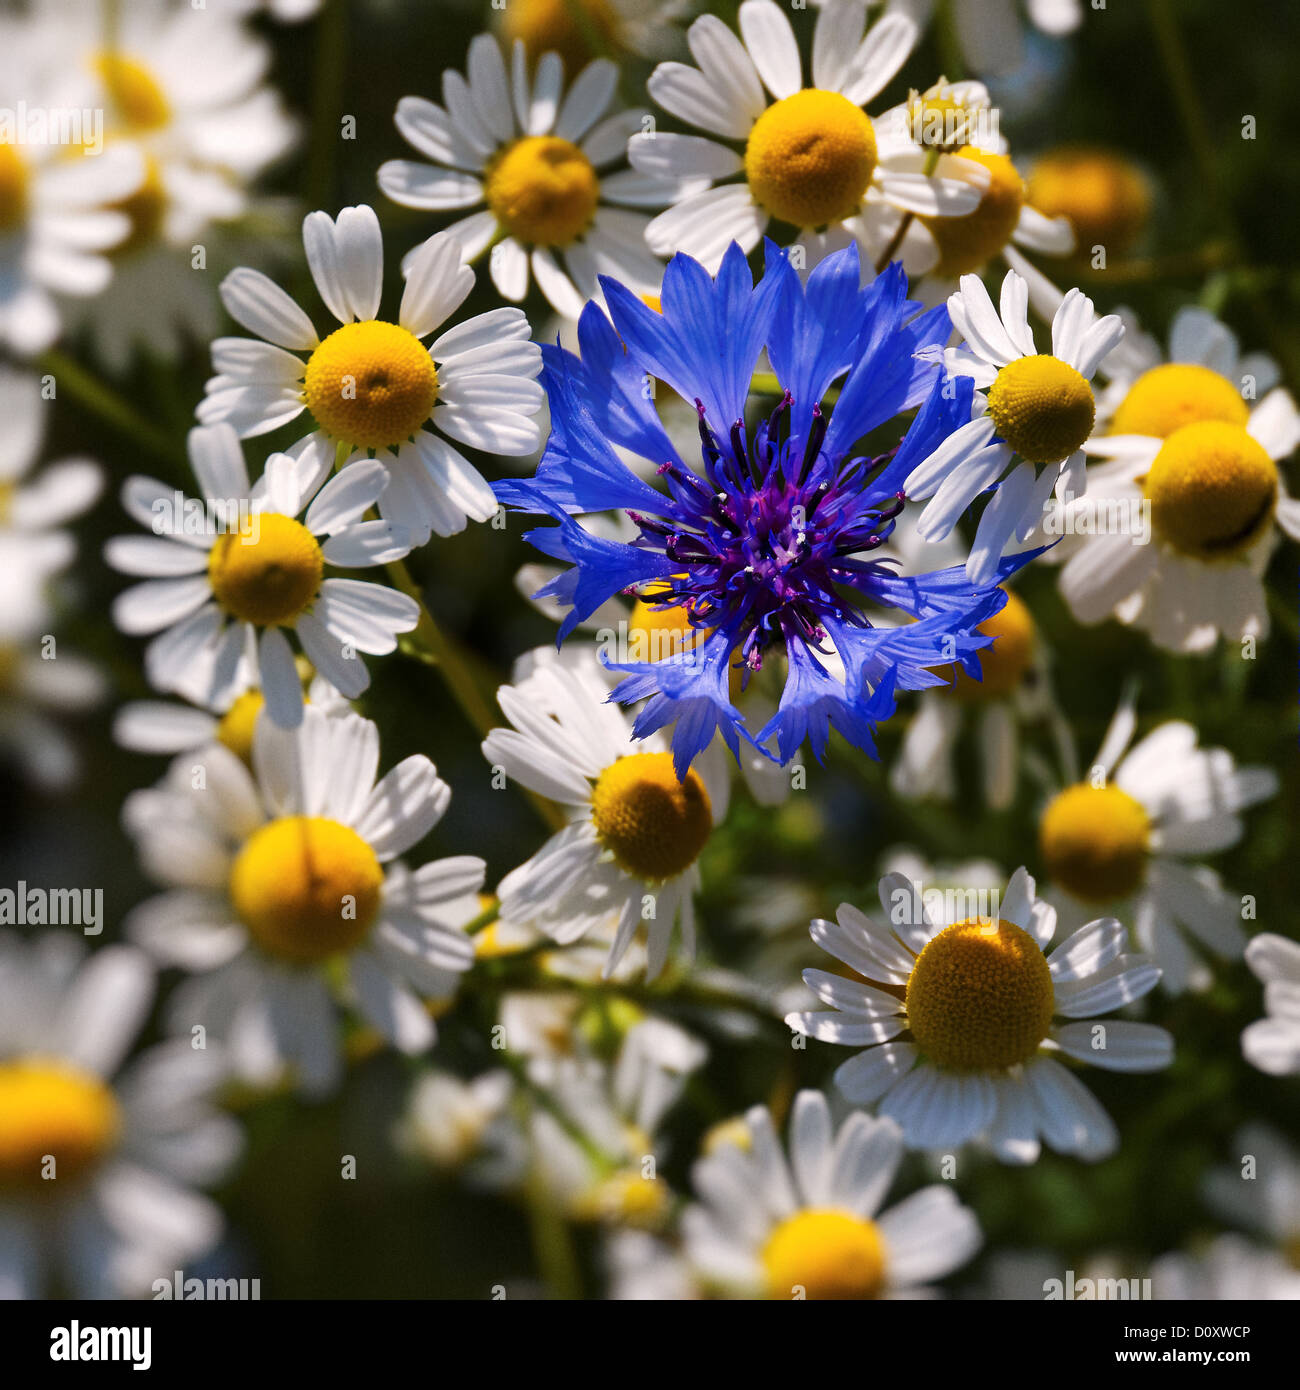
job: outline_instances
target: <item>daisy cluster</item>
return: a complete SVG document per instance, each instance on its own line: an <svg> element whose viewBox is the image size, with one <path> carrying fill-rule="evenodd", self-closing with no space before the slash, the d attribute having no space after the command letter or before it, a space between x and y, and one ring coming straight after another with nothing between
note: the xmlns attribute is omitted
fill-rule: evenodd
<svg viewBox="0 0 1300 1390"><path fill-rule="evenodd" d="M1300 441L1293 338L1272 313L1235 313L1257 283L1217 241L1166 275L1157 208L1185 196L1141 161L1097 146L1015 147L1064 87L1064 64L1112 21L1075 0L742 0L515 0L477 15L351 18L344 0L30 1L0 14L0 747L31 820L0 863L59 887L0 886L0 1296L144 1296L183 1267L245 1278L286 1234L252 1194L286 1181L325 1209L339 1149L363 1151L361 1183L409 1235L417 1291L463 1292L423 1214L460 1193L535 1244L485 1283L612 1299L1036 1297L1068 1264L1149 1278L1161 1298L1298 1296L1300 1157L1280 1129L1300 1071L1300 942L1286 913L1284 784L1295 768L1269 681L1297 639L1294 580L1277 581L1300 521L1284 472ZM110 881L109 930L67 917L75 865ZM394 128L349 112L348 63L366 61ZM311 120L279 59L315 41ZM1117 1253L1086 1233L1122 1230L1152 1205L1147 1233ZM111 704L111 725L71 738L66 717ZM91 459L45 455L92 420ZM418 65L381 38L389 24L419 30ZM1246 349L1226 318L1267 331L1276 357ZM1223 266L1199 300L1178 275Z"/></svg>

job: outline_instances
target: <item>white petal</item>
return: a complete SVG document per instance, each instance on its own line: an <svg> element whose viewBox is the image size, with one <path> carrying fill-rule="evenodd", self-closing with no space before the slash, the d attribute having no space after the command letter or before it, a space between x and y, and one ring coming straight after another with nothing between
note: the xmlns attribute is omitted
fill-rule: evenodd
<svg viewBox="0 0 1300 1390"><path fill-rule="evenodd" d="M228 313L241 325L269 342L288 349L307 350L315 348L319 340L309 318L289 295L261 272L244 266L230 272L221 283L220 294Z"/></svg>

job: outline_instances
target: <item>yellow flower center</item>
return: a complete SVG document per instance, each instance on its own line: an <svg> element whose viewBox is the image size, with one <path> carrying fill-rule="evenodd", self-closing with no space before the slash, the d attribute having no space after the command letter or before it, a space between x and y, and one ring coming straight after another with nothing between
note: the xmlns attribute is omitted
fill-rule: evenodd
<svg viewBox="0 0 1300 1390"><path fill-rule="evenodd" d="M103 83L111 100L124 123L135 134L157 130L166 125L172 116L170 106L159 83L144 65L119 53L103 52L92 59L92 67Z"/></svg>
<svg viewBox="0 0 1300 1390"><path fill-rule="evenodd" d="M1213 421L1184 426L1168 437L1143 481L1144 496L1151 501L1152 524L1164 540L1178 552L1202 560L1233 558L1255 545L1270 524L1278 495L1278 470L1264 447L1238 426Z"/></svg>
<svg viewBox="0 0 1300 1390"><path fill-rule="evenodd" d="M592 818L599 839L625 871L635 877L650 881L665 881L681 874L694 863L712 831L711 803L703 782L692 768L683 782L677 779L671 753L636 753L621 758L603 771L592 793Z"/></svg>
<svg viewBox="0 0 1300 1390"><path fill-rule="evenodd" d="M980 118L980 109L968 104L952 94L952 88L944 81L924 94L912 94L908 104L909 128L913 141L929 149L955 153L968 144L974 123Z"/></svg>
<svg viewBox="0 0 1300 1390"><path fill-rule="evenodd" d="M1028 198L1030 205L1047 217L1065 216L1074 229L1079 250L1085 254L1098 244L1112 252L1122 252L1132 246L1146 224L1151 208L1151 193L1144 175L1130 162L1108 151L1076 147L1049 152L1036 162L1028 177Z"/></svg>
<svg viewBox="0 0 1300 1390"><path fill-rule="evenodd" d="M980 164L989 171L990 182L979 203L971 212L960 216L924 216L919 219L929 230L939 249L939 259L932 273L947 278L955 278L978 270L1009 243L1019 220L1025 197L1024 181L1008 157L969 146L955 151L955 156Z"/></svg>
<svg viewBox="0 0 1300 1390"><path fill-rule="evenodd" d="M961 1071L997 1071L1030 1060L1049 1031L1054 1008L1054 992L1046 958L1030 934L1006 920L971 919L946 928L924 947L913 968L906 987L906 1008L911 1031L920 1050L937 1065Z"/></svg>
<svg viewBox="0 0 1300 1390"><path fill-rule="evenodd" d="M1150 820L1142 804L1114 785L1097 787L1084 783L1067 788L1052 799L1044 811L1039 824L1039 848L1049 876L1076 897L1084 901L1102 903L1129 896L1140 886L1145 875L1150 839Z"/></svg>
<svg viewBox="0 0 1300 1390"><path fill-rule="evenodd" d="M848 1212L830 1209L810 1209L801 1211L777 1225L764 1246L761 1256L769 1299L791 1299L800 1289L807 1300L856 1300L877 1298L885 1287L886 1245L876 1224Z"/></svg>
<svg viewBox="0 0 1300 1390"><path fill-rule="evenodd" d="M1244 427L1249 419L1249 407L1237 389L1226 378L1206 367L1194 364L1171 363L1155 367L1142 374L1131 386L1113 418L1110 431L1115 434L1137 434L1165 439L1185 425L1214 421Z"/></svg>
<svg viewBox="0 0 1300 1390"><path fill-rule="evenodd" d="M250 836L232 866L229 885L233 907L257 944L268 954L297 964L310 964L356 948L365 938L379 910L384 874L371 847L351 829L328 818L294 816L273 820Z"/></svg>
<svg viewBox="0 0 1300 1390"><path fill-rule="evenodd" d="M215 598L230 615L260 627L289 623L309 606L319 591L325 563L319 544L303 524L277 513L262 513L249 518L239 530L220 534L209 554L208 576Z"/></svg>
<svg viewBox="0 0 1300 1390"><path fill-rule="evenodd" d="M807 88L774 103L764 111L751 129L745 153L745 172L754 200L772 216L801 228L822 226L857 214L877 164L877 143L871 119L840 93Z"/></svg>
<svg viewBox="0 0 1300 1390"><path fill-rule="evenodd" d="M599 181L594 167L577 145L556 136L530 136L518 140L504 149L489 166L486 178L486 200L498 223L512 236L528 245L567 246L578 239L592 224L599 199Z"/></svg>
<svg viewBox="0 0 1300 1390"><path fill-rule="evenodd" d="M392 447L411 437L430 414L438 396L438 376L431 356L413 334L398 325L377 319L347 324L334 331L313 351L305 371L304 398L316 421L328 434L341 441L365 448Z"/></svg>
<svg viewBox="0 0 1300 1390"><path fill-rule="evenodd" d="M1006 604L998 613L978 626L977 632L994 637L993 645L978 652L983 680L976 681L956 666L952 685L948 688L954 697L964 702L979 702L1006 697L1017 689L1032 664L1036 637L1035 625L1027 607L1014 593L1008 592Z"/></svg>
<svg viewBox="0 0 1300 1390"><path fill-rule="evenodd" d="M159 167L151 156L146 163L146 176L140 187L131 195L110 205L110 209L125 214L131 225L126 235L112 250L114 256L123 257L156 241L161 234L168 202Z"/></svg>
<svg viewBox="0 0 1300 1390"><path fill-rule="evenodd" d="M19 1187L39 1192L47 1180L47 1156L54 1159L52 1190L57 1190L59 1182L85 1174L116 1144L121 1128L120 1108L112 1091L99 1077L59 1060L25 1058L0 1064L0 1189Z"/></svg>
<svg viewBox="0 0 1300 1390"><path fill-rule="evenodd" d="M1089 438L1095 419L1095 403L1091 386L1076 369L1050 354L1041 354L1017 359L1001 369L988 393L988 411L1000 436L1027 462L1038 464L1058 463L1073 454Z"/></svg>
<svg viewBox="0 0 1300 1390"><path fill-rule="evenodd" d="M13 144L3 143L0 147L0 232L8 231L22 224L26 216L28 205L28 172L26 162L17 148Z"/></svg>
<svg viewBox="0 0 1300 1390"><path fill-rule="evenodd" d="M574 77L587 62L617 46L620 38L618 17L608 0L511 0L503 14L503 33L511 47L516 39L522 39L530 59L535 60L547 51L556 51L563 59L566 73Z"/></svg>

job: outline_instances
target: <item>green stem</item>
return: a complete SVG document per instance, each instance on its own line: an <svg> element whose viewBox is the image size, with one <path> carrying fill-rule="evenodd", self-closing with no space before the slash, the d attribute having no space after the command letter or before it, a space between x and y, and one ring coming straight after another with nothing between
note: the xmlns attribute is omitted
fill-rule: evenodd
<svg viewBox="0 0 1300 1390"><path fill-rule="evenodd" d="M348 28L345 0L326 0L316 26L316 48L314 66L311 129L315 134L310 146L304 181L304 193L309 210L327 207L333 193L334 154L337 141L342 137L339 124L346 66Z"/></svg>
<svg viewBox="0 0 1300 1390"><path fill-rule="evenodd" d="M1148 16L1192 153L1206 186L1205 190L1224 229L1235 239L1235 229L1230 210L1221 195L1219 171L1208 124L1199 100L1195 81L1170 0L1147 0Z"/></svg>
<svg viewBox="0 0 1300 1390"><path fill-rule="evenodd" d="M396 587L416 601L420 610L417 626L407 639L408 644L432 664L438 666L447 685L466 717L481 735L486 735L496 724L496 718L456 646L442 631L424 603L423 597L404 560L398 560L386 565L387 573Z"/></svg>
<svg viewBox="0 0 1300 1390"><path fill-rule="evenodd" d="M582 1298L582 1286L571 1233L563 1216L551 1199L543 1176L534 1172L527 1180L524 1191L530 1234L539 1276L545 1285L558 1299L576 1301Z"/></svg>
<svg viewBox="0 0 1300 1390"><path fill-rule="evenodd" d="M451 694L468 720L483 737L499 723L494 712L479 687L458 645L444 633L430 612L404 560L398 560L387 565L386 570L394 585L419 605L419 616L416 628L403 639L403 648L438 668ZM551 830L561 830L568 820L559 806L527 789L523 789L534 809Z"/></svg>
<svg viewBox="0 0 1300 1390"><path fill-rule="evenodd" d="M63 387L75 402L126 437L174 466L183 453L183 447L159 430L112 389L75 361L58 350L49 350L39 360L40 371L54 378L56 390Z"/></svg>
<svg viewBox="0 0 1300 1390"><path fill-rule="evenodd" d="M1208 120L1201 103L1195 78L1171 0L1147 0L1148 17L1193 157L1205 186L1205 195L1227 241L1230 262L1240 260L1241 229L1225 192ZM1271 301L1249 277L1238 286L1273 354L1279 359L1290 385L1300 384L1300 345L1275 317Z"/></svg>
<svg viewBox="0 0 1300 1390"><path fill-rule="evenodd" d="M500 917L500 905L499 900L494 900L489 906L484 909L465 926L465 934L473 936L493 925Z"/></svg>
<svg viewBox="0 0 1300 1390"><path fill-rule="evenodd" d="M953 18L953 0L944 0L936 31L943 77L952 83L965 80L967 73Z"/></svg>

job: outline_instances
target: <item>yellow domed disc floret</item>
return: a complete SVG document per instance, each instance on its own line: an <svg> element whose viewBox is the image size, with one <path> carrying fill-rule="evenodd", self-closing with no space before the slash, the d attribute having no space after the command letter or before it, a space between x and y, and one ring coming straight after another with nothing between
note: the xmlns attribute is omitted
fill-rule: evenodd
<svg viewBox="0 0 1300 1390"><path fill-rule="evenodd" d="M1014 593L1008 592L1006 604L999 612L979 625L976 631L994 638L993 645L977 653L983 678L977 682L956 666L950 691L962 702L978 702L1006 697L1018 688L1032 664L1036 637L1035 625L1027 607Z"/></svg>
<svg viewBox="0 0 1300 1390"><path fill-rule="evenodd" d="M1049 1030L1054 1008L1054 992L1046 958L1034 939L1023 929L1005 920L971 919L946 928L924 947L913 968L906 987L906 1008L911 1031L919 1049L936 1065L962 1071L996 1071L1031 1060Z"/></svg>
<svg viewBox="0 0 1300 1390"><path fill-rule="evenodd" d="M810 1209L801 1211L777 1225L764 1246L761 1256L768 1298L791 1300L799 1289L808 1300L849 1300L878 1298L885 1285L886 1251L883 1238L876 1224L846 1211Z"/></svg>
<svg viewBox="0 0 1300 1390"><path fill-rule="evenodd" d="M269 955L298 964L311 964L353 949L365 939L379 909L384 874L372 849L355 831L329 818L293 816L270 821L247 840L231 868L229 888L235 911L259 947Z"/></svg>
<svg viewBox="0 0 1300 1390"><path fill-rule="evenodd" d="M592 794L592 818L599 840L628 874L649 881L666 881L682 873L695 862L712 829L711 803L703 782L692 768L681 782L677 778L671 753L635 753L618 759L601 773Z"/></svg>
<svg viewBox="0 0 1300 1390"><path fill-rule="evenodd" d="M1025 461L1036 464L1058 463L1072 455L1090 437L1095 418L1095 402L1090 385L1075 368L1053 356L1044 354L1017 359L1001 369L988 392L988 412L999 434Z"/></svg>
<svg viewBox="0 0 1300 1390"><path fill-rule="evenodd" d="M22 224L28 210L28 171L26 163L18 149L12 144L0 142L0 232L12 230Z"/></svg>
<svg viewBox="0 0 1300 1390"><path fill-rule="evenodd" d="M329 335L312 353L306 368L303 398L319 425L335 439L364 448L392 447L411 437L430 415L438 395L438 374L428 351L412 333L398 325L377 319L344 325Z"/></svg>
<svg viewBox="0 0 1300 1390"><path fill-rule="evenodd" d="M63 1183L92 1169L116 1144L121 1128L120 1107L112 1091L99 1077L60 1060L31 1057L0 1063L0 1192L20 1186L33 1192L62 1190ZM54 1158L53 1181L47 1181L47 1156Z"/></svg>
<svg viewBox="0 0 1300 1390"><path fill-rule="evenodd" d="M563 60L566 74L576 75L592 58L606 54L620 42L618 17L608 0L510 0L503 13L502 22L504 36L512 48L516 39L522 39L528 56L534 60L547 51L557 52Z"/></svg>
<svg viewBox="0 0 1300 1390"><path fill-rule="evenodd" d="M592 225L599 200L599 181L592 163L576 144L555 136L528 136L509 145L489 166L486 177L486 202L502 227L525 245L566 247L576 241Z"/></svg>
<svg viewBox="0 0 1300 1390"><path fill-rule="evenodd" d="M1250 548L1261 538L1271 522L1278 495L1278 470L1266 450L1241 427L1214 422L1186 425L1168 437L1143 481L1144 495L1150 501L1152 524L1159 535L1178 552L1204 561L1234 558Z"/></svg>
<svg viewBox="0 0 1300 1390"><path fill-rule="evenodd" d="M270 626L290 622L309 606L319 591L324 569L323 553L309 530L296 520L271 512L250 517L240 530L221 534L209 553L208 578L217 601L230 615L258 626Z"/></svg>
<svg viewBox="0 0 1300 1390"><path fill-rule="evenodd" d="M132 133L138 134L159 129L167 124L171 117L170 105L158 81L143 64L119 53L106 52L94 57L92 67L103 83L119 116Z"/></svg>
<svg viewBox="0 0 1300 1390"><path fill-rule="evenodd" d="M1028 179L1028 201L1033 208L1050 218L1065 216L1075 231L1077 248L1085 254L1099 244L1113 253L1129 249L1145 226L1151 209L1151 195L1146 178L1133 164L1108 150L1081 148L1063 148L1043 156L1034 164Z"/></svg>
<svg viewBox="0 0 1300 1390"><path fill-rule="evenodd" d="M976 271L1008 244L1017 225L1025 198L1025 183L1008 157L967 146L955 152L954 156L978 163L989 171L990 181L977 206L969 213L959 216L923 216L919 219L930 232L939 250L939 260L931 273L937 276L953 278Z"/></svg>
<svg viewBox="0 0 1300 1390"><path fill-rule="evenodd" d="M1134 434L1165 439L1185 425L1214 421L1244 427L1249 419L1249 408L1240 393L1232 383L1215 371L1197 364L1170 363L1155 367L1142 374L1131 386L1113 418L1110 429L1113 434Z"/></svg>
<svg viewBox="0 0 1300 1390"><path fill-rule="evenodd" d="M1145 875L1150 842L1150 820L1142 805L1122 789L1109 785L1098 788L1084 782L1065 789L1049 802L1039 823L1039 846L1048 875L1074 896L1088 902L1104 903L1131 895L1141 884Z"/></svg>
<svg viewBox="0 0 1300 1390"><path fill-rule="evenodd" d="M857 214L877 164L877 144L873 125L868 115L839 93L808 88L772 104L756 121L750 133L745 153L745 172L754 200L772 216L801 228L819 227Z"/></svg>

